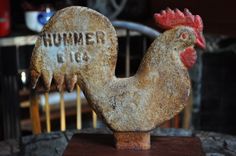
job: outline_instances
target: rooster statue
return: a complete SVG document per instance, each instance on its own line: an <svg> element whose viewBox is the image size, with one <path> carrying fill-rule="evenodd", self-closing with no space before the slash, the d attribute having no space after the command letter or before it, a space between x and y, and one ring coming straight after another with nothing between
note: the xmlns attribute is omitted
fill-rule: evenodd
<svg viewBox="0 0 236 156"><path fill-rule="evenodd" d="M175 10L167 9L159 13L154 15L155 21L159 26L167 31L157 37L146 52L137 72L134 76L127 78L117 78L115 75L115 69L117 58L117 36L114 28L108 19L96 11L83 7L73 6L61 10L56 13L44 27L37 41L31 57L31 73L33 88L42 80L46 91L50 90L51 83L55 84L60 92L66 87L69 91L73 90L75 83L79 85L84 93L89 103L94 110L107 124L115 133L115 137L122 140L126 138L121 134L127 132L131 138L139 134L132 136L132 132L137 133L148 132L163 122L172 118L183 109L187 102L190 95L191 87L188 72L188 68L192 67L196 60L196 52L193 47L196 45L204 48L205 44L204 38L202 34L203 28L203 24L200 16L191 14L187 9L183 12L177 9ZM144 145L144 149L150 147Z"/></svg>

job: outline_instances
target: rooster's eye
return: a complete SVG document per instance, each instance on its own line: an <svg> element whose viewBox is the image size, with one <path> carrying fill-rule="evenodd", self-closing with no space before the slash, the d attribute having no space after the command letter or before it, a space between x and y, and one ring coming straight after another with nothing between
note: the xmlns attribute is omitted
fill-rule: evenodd
<svg viewBox="0 0 236 156"><path fill-rule="evenodd" d="M185 40L187 40L189 36L187 32L184 32L180 34L180 39Z"/></svg>

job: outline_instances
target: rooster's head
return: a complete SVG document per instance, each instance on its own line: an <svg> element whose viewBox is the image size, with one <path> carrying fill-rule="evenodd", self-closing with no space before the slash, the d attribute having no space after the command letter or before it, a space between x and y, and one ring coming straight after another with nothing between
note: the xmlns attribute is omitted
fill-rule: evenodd
<svg viewBox="0 0 236 156"><path fill-rule="evenodd" d="M176 44L173 44L179 46L180 50L180 58L183 63L187 68L191 68L195 63L197 58L196 52L193 47L195 45L199 46L201 48L205 48L205 39L203 35L203 25L201 17L198 15L192 15L188 9L185 9L183 13L179 9L174 10L174 11L168 8L160 13L156 13L154 16L156 23L162 28L168 30L172 29L174 31L172 31L175 35L172 40Z"/></svg>

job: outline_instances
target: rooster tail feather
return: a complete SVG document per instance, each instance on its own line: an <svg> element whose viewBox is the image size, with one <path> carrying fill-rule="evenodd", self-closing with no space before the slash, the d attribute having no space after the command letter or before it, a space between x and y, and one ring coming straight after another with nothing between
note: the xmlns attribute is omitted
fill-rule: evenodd
<svg viewBox="0 0 236 156"><path fill-rule="evenodd" d="M41 73L38 72L34 70L31 70L31 84L33 89L35 89L40 76L41 76Z"/></svg>
<svg viewBox="0 0 236 156"><path fill-rule="evenodd" d="M37 41L31 58L31 71L33 88L35 88L39 77L42 76L46 90L49 90L52 80L55 80L58 90L62 90L65 85L70 92L78 81L84 81L80 79L86 78L87 83L94 83L94 73L98 73L104 76L105 79L103 79L98 82L102 85L107 77L111 78L114 74L117 57L117 38L115 30L110 21L106 17L95 11L84 7L72 6L58 11L43 28ZM76 75L82 75L81 77L77 77Z"/></svg>
<svg viewBox="0 0 236 156"><path fill-rule="evenodd" d="M74 88L74 87L77 82L77 75L73 74L74 75L66 75L65 77L66 83L66 87L69 92L71 92Z"/></svg>
<svg viewBox="0 0 236 156"><path fill-rule="evenodd" d="M64 84L63 86L64 82L64 75L58 74L56 72L53 74L53 78L56 85L57 90L59 90L61 92L63 90Z"/></svg>
<svg viewBox="0 0 236 156"><path fill-rule="evenodd" d="M47 92L48 90L49 92L51 84L53 76L53 73L49 70L43 70L42 73L42 77L44 84L44 86Z"/></svg>

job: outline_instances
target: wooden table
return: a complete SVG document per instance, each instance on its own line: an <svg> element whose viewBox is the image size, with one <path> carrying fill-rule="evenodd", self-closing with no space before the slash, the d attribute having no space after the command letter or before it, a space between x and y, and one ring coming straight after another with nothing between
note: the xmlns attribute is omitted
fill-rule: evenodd
<svg viewBox="0 0 236 156"><path fill-rule="evenodd" d="M12 140L5 141L0 143L0 156L26 156L30 155L39 156L61 156L73 134L78 133L89 133L104 134L108 134L112 132L107 129L84 129L80 131L73 130L75 131L58 132L54 132L46 134L47 133L36 136L34 135L23 137L20 146L16 141ZM181 129L155 129L152 133L153 136L196 136L200 138L202 142L203 149L207 156L236 156L236 136L233 136L222 134L212 132L194 131L187 130Z"/></svg>

